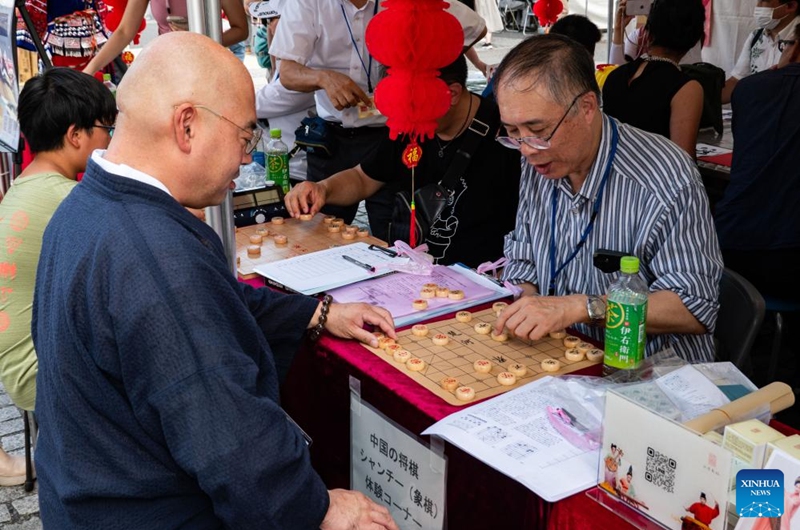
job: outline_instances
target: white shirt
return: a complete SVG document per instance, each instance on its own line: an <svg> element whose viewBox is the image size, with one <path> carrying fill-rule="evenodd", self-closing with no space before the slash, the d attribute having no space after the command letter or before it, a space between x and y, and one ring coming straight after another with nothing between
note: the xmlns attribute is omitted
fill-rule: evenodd
<svg viewBox="0 0 800 530"><path fill-rule="evenodd" d="M105 171L112 174L132 179L157 188L169 195L172 196L169 190L162 182L151 176L145 173L123 164L117 164L109 161L104 158L105 150L98 149L92 152L91 159L101 167Z"/></svg>
<svg viewBox="0 0 800 530"><path fill-rule="evenodd" d="M366 27L376 12L376 0L370 0L359 10L348 0L294 0L283 5L281 20L269 50L275 57L291 60L310 68L332 70L348 76L368 93L367 72L369 71L373 89L380 79L381 66L374 58L370 69L370 58L365 42ZM358 119L358 108L353 108L337 111L324 90L316 90L315 95L318 115L324 119L341 123L346 127L373 125L383 125L387 119L383 116L374 116ZM459 20L464 31L464 46L472 45L484 30L485 24L482 18L458 1L452 0L447 10Z"/></svg>
<svg viewBox="0 0 800 530"><path fill-rule="evenodd" d="M301 120L307 116L309 110L315 110L315 101L314 94L292 91L285 88L276 76L267 85L256 91L256 114L259 119L268 119L271 128L282 129L282 141L292 150L294 145L295 137L295 131L300 125ZM289 160L289 168L290 178L297 180L305 180L307 175L306 151L300 150Z"/></svg>
<svg viewBox="0 0 800 530"><path fill-rule="evenodd" d="M753 45L753 40L758 30L753 31L746 40L739 57L730 76L738 79L742 79L752 74L766 70L778 64L781 54L778 45L778 40L790 40L797 24L800 19L796 16L793 21L777 34L768 35L766 30L762 31L758 40Z"/></svg>

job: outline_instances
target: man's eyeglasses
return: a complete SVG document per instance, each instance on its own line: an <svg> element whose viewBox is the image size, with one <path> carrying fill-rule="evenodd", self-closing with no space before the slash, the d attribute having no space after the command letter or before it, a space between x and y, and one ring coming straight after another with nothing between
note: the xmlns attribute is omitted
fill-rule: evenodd
<svg viewBox="0 0 800 530"><path fill-rule="evenodd" d="M192 107L203 109L213 114L219 118L224 120L250 136L246 143L245 154L251 154L256 149L262 137L263 130L257 127L251 130L246 129L241 127L231 120L208 107L197 104Z"/></svg>
<svg viewBox="0 0 800 530"><path fill-rule="evenodd" d="M114 129L115 131L115 126L113 125L111 126L96 124L91 127L95 128L99 128L104 129L108 132L109 136L113 137Z"/></svg>
<svg viewBox="0 0 800 530"><path fill-rule="evenodd" d="M517 138L506 136L499 136L495 139L505 147L512 149L520 149L523 143L538 150L545 150L551 147L551 140L575 104L587 91L576 96L554 128L550 135L545 138L536 136L532 136Z"/></svg>
<svg viewBox="0 0 800 530"><path fill-rule="evenodd" d="M796 44L796 39L786 40L780 39L782 40L778 40L778 47L779 51L783 52L785 49Z"/></svg>

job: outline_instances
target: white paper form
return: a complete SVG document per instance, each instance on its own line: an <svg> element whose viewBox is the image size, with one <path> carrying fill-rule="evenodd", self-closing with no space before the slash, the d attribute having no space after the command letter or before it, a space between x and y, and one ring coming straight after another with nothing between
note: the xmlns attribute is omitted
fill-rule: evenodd
<svg viewBox="0 0 800 530"><path fill-rule="evenodd" d="M547 406L561 406L552 390L541 389L544 385L558 383L551 377L546 377L448 416L424 431L422 435L438 435L487 464L519 482L547 501L554 502L596 485L600 450L588 451L579 449L568 442L552 427L547 417Z"/></svg>
<svg viewBox="0 0 800 530"><path fill-rule="evenodd" d="M393 257L384 252L370 249L370 245L363 243L356 243L349 245L341 246L256 266L254 270L269 280L294 291L304 294L316 294L337 287L379 276L389 271L381 270L381 265L387 262L407 259ZM361 263L378 269L375 273L347 260L342 256L347 256Z"/></svg>
<svg viewBox="0 0 800 530"><path fill-rule="evenodd" d="M696 157L703 157L714 156L731 153L733 150L722 147L703 143L696 143Z"/></svg>
<svg viewBox="0 0 800 530"><path fill-rule="evenodd" d="M723 392L710 380L691 365L686 365L654 380L658 386L682 412L681 421L687 421L701 415L730 402Z"/></svg>

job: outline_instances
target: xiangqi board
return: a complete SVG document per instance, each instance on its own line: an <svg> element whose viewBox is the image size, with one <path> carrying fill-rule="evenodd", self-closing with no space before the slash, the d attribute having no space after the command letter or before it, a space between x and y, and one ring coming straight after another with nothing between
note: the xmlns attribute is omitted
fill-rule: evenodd
<svg viewBox="0 0 800 530"><path fill-rule="evenodd" d="M427 335L416 334L413 328L398 333L398 348L383 349L367 347L373 353L452 405L460 406L505 392L547 375L563 375L598 363L588 360L572 361L565 357L564 339L546 338L532 343L510 336L503 342L493 339L492 333L482 334L475 330L477 324L495 325L496 313L492 308L470 314L470 321L462 321L452 318L427 324ZM505 374L519 371L514 369L515 364L524 366L526 374L516 376L514 384L508 384L510 379ZM458 399L457 391L465 386L475 391L471 399ZM549 372L542 366L543 361L559 367ZM409 364L411 359L418 359L424 362L424 368L418 363ZM398 350L410 352L410 358L403 353L394 355ZM441 335L447 337L447 343L439 346L443 341ZM455 379L457 386L452 383L448 378ZM481 361L489 361L489 367Z"/></svg>
<svg viewBox="0 0 800 530"><path fill-rule="evenodd" d="M386 247L384 242L369 235L359 235L357 231L349 234L354 237L348 239L346 228L342 222L339 231L329 231L332 219L320 213L309 220L286 218L279 224L272 221L236 229L237 257L237 272L243 278L247 279L259 276L253 269L258 265L277 261L316 251L357 242L363 242ZM257 256L249 251L249 247L257 245L261 248ZM262 243L252 243L250 237L261 235ZM286 238L285 244L281 236Z"/></svg>

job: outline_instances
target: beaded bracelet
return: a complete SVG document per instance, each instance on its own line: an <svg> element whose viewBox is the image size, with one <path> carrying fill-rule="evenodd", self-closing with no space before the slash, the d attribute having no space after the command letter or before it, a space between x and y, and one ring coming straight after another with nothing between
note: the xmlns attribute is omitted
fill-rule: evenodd
<svg viewBox="0 0 800 530"><path fill-rule="evenodd" d="M309 337L311 341L317 341L321 335L328 318L332 297L329 295L325 295L322 300L322 305L318 321L318 324L313 327L310 332Z"/></svg>

